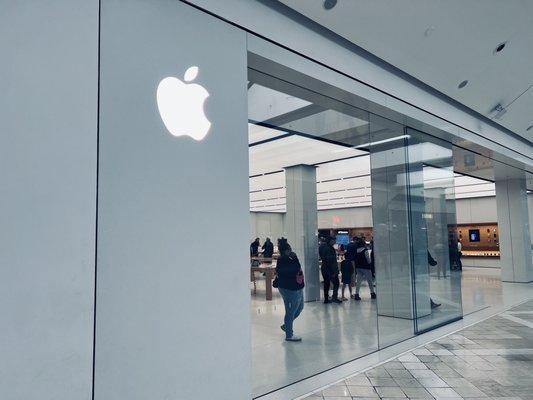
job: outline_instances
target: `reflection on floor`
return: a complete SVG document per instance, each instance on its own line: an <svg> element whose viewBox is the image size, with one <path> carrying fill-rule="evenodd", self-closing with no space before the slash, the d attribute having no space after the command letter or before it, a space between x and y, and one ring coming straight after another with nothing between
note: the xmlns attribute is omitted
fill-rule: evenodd
<svg viewBox="0 0 533 400"><path fill-rule="evenodd" d="M381 345L400 340L413 335L413 321L379 317L380 332L388 332L387 337L378 338L378 325L376 300L371 300L366 286L361 289L362 302L351 300L340 304L306 303L304 311L295 324L295 333L303 337L303 343L287 343L280 328L284 313L283 302L275 289L273 301L265 301L264 282L259 281L257 294L252 295L252 346L253 368L253 392L255 397L295 382L362 356L378 349L378 339ZM498 270L472 268L463 270L462 279L462 294L464 314L468 314L492 305L501 303L503 294ZM449 284L450 278L438 280L432 277L431 290L437 293L446 293L445 287ZM443 304L434 313L434 318L446 313L452 299L439 295L438 300Z"/></svg>
<svg viewBox="0 0 533 400"><path fill-rule="evenodd" d="M503 313L409 352L391 361L345 380L306 398L307 400L328 399L383 399L387 398L406 399L500 399L513 400L518 399L533 400L533 301L529 301ZM475 275L466 279L476 280Z"/></svg>
<svg viewBox="0 0 533 400"><path fill-rule="evenodd" d="M295 324L295 333L304 338L303 343L289 343L284 341L284 335L280 328L283 320L284 308L279 294L275 292L273 301L267 303L259 290L252 302L252 351L254 396L256 396L325 370L355 358L363 353L378 350L377 325L375 300L370 300L369 296L357 304L353 299L340 305L334 304L325 305L320 302L306 303L304 311Z"/></svg>

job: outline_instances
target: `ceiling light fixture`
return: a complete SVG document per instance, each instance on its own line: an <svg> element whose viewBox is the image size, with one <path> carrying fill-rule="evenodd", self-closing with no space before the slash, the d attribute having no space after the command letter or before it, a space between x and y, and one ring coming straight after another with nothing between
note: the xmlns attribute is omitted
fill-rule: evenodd
<svg viewBox="0 0 533 400"><path fill-rule="evenodd" d="M463 80L465 81L460 82L458 86L459 89L461 89L465 87L470 82L467 80Z"/></svg>
<svg viewBox="0 0 533 400"><path fill-rule="evenodd" d="M490 112L494 114L492 118L500 120L507 111L507 109L500 104L498 104L493 108L494 109Z"/></svg>
<svg viewBox="0 0 533 400"><path fill-rule="evenodd" d="M337 4L337 0L325 0L323 5L324 9L329 10L333 9Z"/></svg>
<svg viewBox="0 0 533 400"><path fill-rule="evenodd" d="M496 54L501 52L505 47L507 43L508 42L503 42L501 43L494 49L493 54Z"/></svg>

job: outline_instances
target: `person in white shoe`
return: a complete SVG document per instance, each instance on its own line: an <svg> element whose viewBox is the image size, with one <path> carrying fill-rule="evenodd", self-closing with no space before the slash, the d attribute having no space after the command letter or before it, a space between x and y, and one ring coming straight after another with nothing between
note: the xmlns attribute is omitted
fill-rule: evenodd
<svg viewBox="0 0 533 400"><path fill-rule="evenodd" d="M303 339L293 334L293 322L301 313L304 307L303 291L304 285L304 278L302 269L298 259L285 238L278 239L278 247L280 255L277 261L276 268L277 277L276 278L276 285L284 301L285 311L284 323L280 328L286 333L285 341L298 342Z"/></svg>
<svg viewBox="0 0 533 400"><path fill-rule="evenodd" d="M356 287L354 299L360 302L361 298L359 294L361 285L364 279L367 281L372 299L376 299L376 294L374 290L374 285L372 273L372 260L370 252L367 248L366 244L363 239L357 237L356 244L357 248L355 258L356 280Z"/></svg>

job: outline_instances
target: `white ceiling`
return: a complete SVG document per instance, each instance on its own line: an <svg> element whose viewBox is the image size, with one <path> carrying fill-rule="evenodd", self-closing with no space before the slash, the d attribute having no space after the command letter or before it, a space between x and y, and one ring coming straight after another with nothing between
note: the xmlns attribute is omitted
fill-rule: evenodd
<svg viewBox="0 0 533 400"><path fill-rule="evenodd" d="M323 8L324 0L278 0L297 11L438 90L486 116L492 117L491 110L500 102L508 111L497 122L533 142L533 129L526 131L528 127L533 125L533 0L339 0L335 7L328 11ZM502 42L508 42L502 52L494 54L494 49ZM458 90L458 84L464 80L469 80L468 86Z"/></svg>
<svg viewBox="0 0 533 400"><path fill-rule="evenodd" d="M352 207L371 206L370 156L366 152L312 138L297 135L293 135L250 146L250 211L286 212L285 172L283 168L291 165L302 164L317 164L317 205L319 210ZM444 188L447 194L456 198L495 196L494 184L475 178L454 174L450 170L425 167L422 176L424 187L429 190L436 187ZM249 143L257 143L257 138L265 136L275 138L287 132L249 124ZM440 160L442 155L426 143L419 145L420 151L415 151L415 159L418 153L424 154L425 160ZM416 177L411 176L411 181Z"/></svg>

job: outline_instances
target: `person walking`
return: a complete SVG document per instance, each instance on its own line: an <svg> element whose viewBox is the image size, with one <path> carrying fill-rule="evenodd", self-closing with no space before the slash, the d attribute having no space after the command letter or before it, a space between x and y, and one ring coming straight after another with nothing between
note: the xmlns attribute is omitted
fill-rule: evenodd
<svg viewBox="0 0 533 400"><path fill-rule="evenodd" d="M324 283L324 303L327 304L333 302L338 303L342 303L342 301L338 299L339 285L340 287L339 276L339 271L336 252L333 246L335 242L335 238L325 238L319 248L319 255L322 260L321 271ZM333 291L331 301L329 298L329 291L331 283L333 283Z"/></svg>
<svg viewBox="0 0 533 400"><path fill-rule="evenodd" d="M376 299L376 294L374 290L374 285L372 273L372 259L369 251L366 246L366 243L362 239L358 238L356 242L356 247L357 247L355 259L356 277L356 287L354 299L360 302L361 298L359 294L361 285L364 279L367 281L372 299Z"/></svg>
<svg viewBox="0 0 533 400"><path fill-rule="evenodd" d="M276 270L277 275L276 280L276 284L284 302L285 311L284 322L281 328L285 333L285 340L291 342L298 342L302 340L301 337L294 335L293 330L293 325L294 321L301 313L304 307L303 290L304 286L304 278L301 266L296 254L292 251L291 247L285 238L278 239L278 247L280 255L277 261Z"/></svg>

